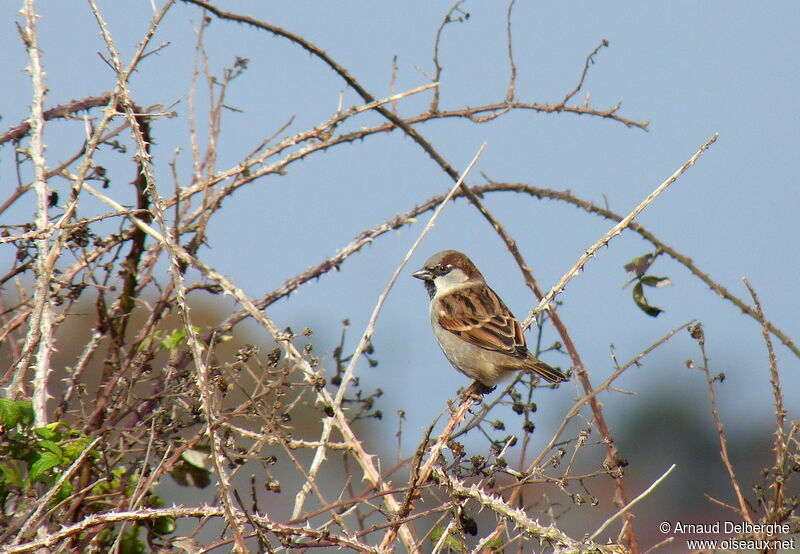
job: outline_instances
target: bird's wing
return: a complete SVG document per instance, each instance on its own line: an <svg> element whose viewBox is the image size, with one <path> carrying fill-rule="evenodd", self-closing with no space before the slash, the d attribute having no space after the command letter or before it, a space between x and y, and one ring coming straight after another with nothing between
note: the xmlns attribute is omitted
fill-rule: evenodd
<svg viewBox="0 0 800 554"><path fill-rule="evenodd" d="M495 292L487 286L461 288L439 298L438 322L442 328L479 347L523 359L527 358L527 349L521 325Z"/></svg>

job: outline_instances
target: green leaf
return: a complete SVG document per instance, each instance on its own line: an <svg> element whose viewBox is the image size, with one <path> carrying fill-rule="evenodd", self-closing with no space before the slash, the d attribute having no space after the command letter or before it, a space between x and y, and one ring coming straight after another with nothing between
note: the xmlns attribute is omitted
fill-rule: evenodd
<svg viewBox="0 0 800 554"><path fill-rule="evenodd" d="M135 524L124 533L120 543L120 551L124 554L141 554L145 552L146 546L138 537L141 527L137 524Z"/></svg>
<svg viewBox="0 0 800 554"><path fill-rule="evenodd" d="M25 425L30 425L34 419L34 415L31 402L26 400L12 400L4 398L0 398L0 425L9 429L13 428L19 424Z"/></svg>
<svg viewBox="0 0 800 554"><path fill-rule="evenodd" d="M641 278L641 281L644 285L652 287L660 287L667 286L672 284L668 277L661 277L650 275L646 275Z"/></svg>
<svg viewBox="0 0 800 554"><path fill-rule="evenodd" d="M32 407L32 403L28 401L24 400L20 400L16 402L20 407L22 411L22 416L21 421L22 425L27 426L32 425L35 420L35 415Z"/></svg>
<svg viewBox="0 0 800 554"><path fill-rule="evenodd" d="M186 328L181 328L175 330L169 335L161 339L161 346L166 350L171 352L178 349L185 338L187 334Z"/></svg>
<svg viewBox="0 0 800 554"><path fill-rule="evenodd" d="M0 426L6 427L8 429L14 428L22 417L22 412L21 408L16 401L10 400L11 399L0 398Z"/></svg>
<svg viewBox="0 0 800 554"><path fill-rule="evenodd" d="M201 468L196 467L184 461L179 461L170 472L170 474L177 484L181 486L198 488L202 489L207 487L211 482L211 472Z"/></svg>
<svg viewBox="0 0 800 554"><path fill-rule="evenodd" d="M59 490L54 497L52 501L51 505L54 506L58 504L72 495L74 491L74 488L72 484L68 479L62 485Z"/></svg>
<svg viewBox="0 0 800 554"><path fill-rule="evenodd" d="M16 463L9 464L3 462L0 466L0 473L2 473L2 479L7 485L11 485L20 489L24 489L23 477L21 472Z"/></svg>
<svg viewBox="0 0 800 554"><path fill-rule="evenodd" d="M172 352L178 349L186 339L188 333L187 328L183 327L175 330L166 337L160 339L161 346L166 350ZM201 330L200 327L192 326L193 330L197 333Z"/></svg>
<svg viewBox="0 0 800 554"><path fill-rule="evenodd" d="M499 552L502 547L504 543L504 541L502 537L498 537L493 540L494 541L489 542L486 546L494 551L498 551Z"/></svg>
<svg viewBox="0 0 800 554"><path fill-rule="evenodd" d="M641 281L634 286L632 295L634 301L638 307L648 315L655 317L659 315L663 310L650 305L644 295L642 283Z"/></svg>
<svg viewBox="0 0 800 554"><path fill-rule="evenodd" d="M634 258L632 261L624 265L625 271L638 277L642 277L654 260L654 254L649 253L642 256Z"/></svg>
<svg viewBox="0 0 800 554"><path fill-rule="evenodd" d="M28 472L28 477L30 482L33 483L44 474L53 468L59 465L62 457L51 452L47 451L38 455L33 463L31 463Z"/></svg>
<svg viewBox="0 0 800 554"><path fill-rule="evenodd" d="M35 433L42 437L43 439L52 440L60 440L64 436L57 429L64 424L59 422L56 422L34 429Z"/></svg>
<svg viewBox="0 0 800 554"><path fill-rule="evenodd" d="M181 461L175 465L173 469L170 473L173 478L179 485L188 487L203 488L207 487L211 481L211 477L212 461L210 455L210 448L206 445L198 445L196 448L188 449L181 455Z"/></svg>
<svg viewBox="0 0 800 554"><path fill-rule="evenodd" d="M165 535L173 533L175 530L175 520L172 518L166 517L155 519L152 530L159 535Z"/></svg>
<svg viewBox="0 0 800 554"><path fill-rule="evenodd" d="M64 457L70 462L74 461L76 459L81 455L91 442L88 437L81 437L81 438L69 441L62 445Z"/></svg>
<svg viewBox="0 0 800 554"><path fill-rule="evenodd" d="M41 440L36 442L37 447L46 451L53 454L58 457L60 464L64 459L64 455L63 451L59 445L52 441L46 440Z"/></svg>
<svg viewBox="0 0 800 554"><path fill-rule="evenodd" d="M186 462L197 468L203 469L209 472L212 468L210 453L208 448L200 447L193 449L188 449L182 453L181 458Z"/></svg>
<svg viewBox="0 0 800 554"><path fill-rule="evenodd" d="M453 551L461 553L466 551L466 546L459 538L449 533L445 539L445 547ZM430 538L432 545L436 545L439 541L444 533L445 527L440 526L433 529L431 533Z"/></svg>
<svg viewBox="0 0 800 554"><path fill-rule="evenodd" d="M25 460L32 454L31 439L26 433L15 433L12 435L7 435L6 441L8 448L5 453L8 458L19 460Z"/></svg>
<svg viewBox="0 0 800 554"><path fill-rule="evenodd" d="M477 523L474 518L468 516L465 510L459 510L459 522L463 531L468 534L472 536L476 536L478 532L478 528Z"/></svg>
<svg viewBox="0 0 800 554"><path fill-rule="evenodd" d="M640 306L641 309L648 315L652 317L656 317L662 313L663 311L662 309L652 306L649 305L645 306Z"/></svg>
<svg viewBox="0 0 800 554"><path fill-rule="evenodd" d="M139 344L137 348L137 352L140 352L144 350L149 348L154 340L160 343L162 339L162 334L163 334L161 330L155 330L151 336L147 337L142 341Z"/></svg>

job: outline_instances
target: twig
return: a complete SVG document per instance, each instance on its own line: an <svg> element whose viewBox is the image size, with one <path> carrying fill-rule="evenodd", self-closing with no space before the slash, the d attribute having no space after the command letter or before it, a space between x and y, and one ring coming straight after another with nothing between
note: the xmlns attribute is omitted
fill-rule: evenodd
<svg viewBox="0 0 800 554"><path fill-rule="evenodd" d="M435 208L443 201L444 194L432 198L397 216L359 234L353 241L333 255L307 270L287 280L282 286L267 294L255 303L261 310L289 295L304 284L318 278L332 270L337 269L351 256L384 234L414 222L416 217ZM539 198L548 198L576 205L591 213L616 221L622 221L623 217L611 211L576 197L568 192L559 191L515 183L501 183L492 181L489 185L471 186L471 191L478 196L493 192L523 192ZM712 280L687 257L681 254L655 236L638 223L632 222L627 226L684 266L696 276L705 282L716 293L729 300L747 314L757 319L755 311L729 292L726 288ZM767 323L771 332L796 354L800 357L800 351L786 334L769 322ZM232 315L216 328L220 332L227 332L247 315L243 312L238 312ZM464 192L458 191L455 198L464 196Z"/></svg>
<svg viewBox="0 0 800 554"><path fill-rule="evenodd" d="M117 103L116 94L111 94L104 116L99 124L95 126L93 133L88 137L83 161L80 166L62 216L55 225L55 229L60 230L70 223L77 209L79 196L86 175L93 162L92 158L109 123L116 113L114 109ZM58 232L52 245L46 253L41 253L37 260L43 265L40 273L51 274L67 239L66 233ZM21 384L25 370L30 361L29 353L40 340L40 336L33 336L29 334L27 338L33 339L26 344L21 360L15 366L14 380L9 388L11 392L20 390ZM124 81L134 69L134 64L119 78ZM41 318L35 311L32 316L31 323L36 323L35 319L39 319L37 325L41 325ZM148 36L152 36L153 29L151 25ZM145 48L146 40L141 43L141 48ZM174 0L170 0L165 6L170 6ZM53 326L47 325L48 330Z"/></svg>
<svg viewBox="0 0 800 554"><path fill-rule="evenodd" d="M421 232L395 271L378 300L365 330L357 347L352 356L343 376L342 381L335 399L335 407L340 407L347 387L351 379L356 364L371 338L377 318L388 294L396 281L424 238L433 227L447 203L452 199L463 184L464 180L469 174L485 148L485 142L480 148L442 202L434 212L431 218Z"/></svg>
<svg viewBox="0 0 800 554"><path fill-rule="evenodd" d="M438 27L435 36L434 43L433 60L435 71L432 80L439 83L443 69L440 63L439 58L439 51L442 34L446 25L455 21L460 21L460 19L454 19L450 16L456 11L460 11L459 6L466 0L457 0L450 8L442 21ZM439 108L440 90L436 88L428 112L433 113L438 112Z"/></svg>
<svg viewBox="0 0 800 554"><path fill-rule="evenodd" d="M291 358L302 370L307 380L316 385L316 374L299 352L271 320L260 310L253 303L245 294L225 277L211 267L204 264L187 252L180 245L174 244L175 253L181 261L194 267L205 277L218 285L235 299L243 308L247 314L267 329L275 340L284 346L287 357ZM350 445L353 455L359 463L366 479L378 490L385 491L390 489L383 481L369 454L365 451L353 432L340 410L339 411L334 413L335 422L346 443ZM145 223L130 216L137 226L161 242L163 236ZM333 405L333 399L326 389L322 388L318 392L322 404L329 406ZM391 494L385 494L384 499L390 512L396 512L399 506ZM102 194L102 199L111 206L115 205L122 209L121 205ZM402 538L409 544L413 544L413 538L404 535Z"/></svg>
<svg viewBox="0 0 800 554"><path fill-rule="evenodd" d="M447 538L453 531L456 527L456 520L452 517L443 531L430 554L438 554L446 547L447 543Z"/></svg>
<svg viewBox="0 0 800 554"><path fill-rule="evenodd" d="M182 0L205 8L219 17L245 23L288 39L302 47L318 58L327 65L335 72L366 102L373 102L375 99L349 72L313 43L286 30L276 26L250 17L223 11L203 0ZM424 150L445 173L454 181L459 180L459 174L430 143L405 120L392 113L392 111L382 106L377 106L376 109L382 116L401 129ZM521 259L516 243L507 232L503 226L488 210L482 202L466 185L462 183L461 189L469 200L497 232L507 247L517 258ZM451 12L458 8L459 2L452 7ZM706 147L716 139L716 135L708 142ZM688 165L693 164L693 159Z"/></svg>
<svg viewBox="0 0 800 554"><path fill-rule="evenodd" d="M378 300L365 330L346 368L332 406L334 411L341 411L341 405L347 387L352 379L355 366L368 344L374 329L377 318L389 292L407 263L413 255L420 243L432 228L447 203L455 194L479 158L485 146L484 143L480 148L460 177L443 201L435 211L428 223L423 229L395 271ZM317 450L309 474L314 477L325 457L324 445L329 437L331 425L328 419L324 425L322 437L319 441L323 444ZM303 503L310 487L310 481L308 481L297 495L292 518L296 518L302 510Z"/></svg>
<svg viewBox="0 0 800 554"><path fill-rule="evenodd" d="M250 17L222 11L202 0L184 0L204 7L219 17L245 23L289 39L316 56L334 71L357 93L367 102L374 101L374 97L364 89L354 77L316 45L281 28ZM458 181L459 175L431 144L406 121L380 105L376 110L394 125L400 128L422 148L454 181ZM488 210L483 203L466 185L462 184L461 189L470 201L495 230L518 261L522 263L522 257L514 241L499 221ZM593 402L592 406L604 437L611 437L601 413L599 404ZM581 378L588 393L591 387L586 376L581 372ZM431 112L438 110L438 106L432 103ZM609 442L610 452L615 452L615 447ZM624 504L626 500L623 493L619 501ZM611 116L618 108L613 108L607 115ZM621 486L617 478L619 490L622 491ZM451 10L458 8L458 2ZM635 548L635 543L632 537L631 542Z"/></svg>
<svg viewBox="0 0 800 554"><path fill-rule="evenodd" d="M362 140L368 136L393 131L400 126L393 121L327 138L321 141L339 119L347 116L340 112L336 117L314 128L283 140L271 150L207 179L183 190L180 200L185 199L227 179L236 178L234 183L226 187L225 194L263 176L283 172L290 163L305 158L314 152L326 150L336 145ZM544 113L559 113L566 112L614 119L630 127L636 127L646 130L648 122L639 122L619 117L611 110L604 111L570 107L559 108L545 103L505 102L433 113L428 112L400 120L403 129L436 119L466 118L476 122L488 121L500 114L513 110L528 110ZM310 141L314 141L299 152L294 152L285 159L255 171L254 166L261 164L269 157L285 151L289 147ZM179 200L175 199L170 204Z"/></svg>
<svg viewBox="0 0 800 554"><path fill-rule="evenodd" d="M163 233L162 243L170 255L170 267L176 292L176 299L194 358L196 369L195 373L202 407L208 427L209 442L212 450L212 460L219 483L220 493L226 518L233 532L237 551L243 554L248 552L240 522L235 516L231 498L230 485L224 466L225 462L213 422L215 421L212 396L207 374L208 368L203 356L203 347L200 343L199 337L192 323L186 301L186 292L181 265L177 251L177 245L164 216L162 208L163 202L158 192L150 163L150 156L129 95L126 72L123 67L104 20L93 0L88 0L97 21L118 77L117 90L122 103L137 146L137 156L146 185L146 189L152 198L152 210ZM156 27L174 2L174 0L167 2L155 16L147 33L128 68L135 67Z"/></svg>
<svg viewBox="0 0 800 554"><path fill-rule="evenodd" d="M50 372L50 356L54 348L53 327L53 307L50 301L50 284L53 277L52 267L47 262L49 247L49 237L45 235L36 239L37 257L35 262L36 282L34 296L34 308L30 317L21 361L17 366L8 394L13 397L22 393L24 379L36 349L36 363L33 384L33 409L37 424L42 426L47 424L48 377ZM34 186L37 197L36 226L38 231L43 231L49 227L49 194L46 179L46 161L44 155L45 146L43 141L44 123L43 103L46 92L36 25L37 17L34 0L25 0L23 11L25 26L21 31L28 53L32 87L32 96L30 121L31 137L28 152L34 168Z"/></svg>
<svg viewBox="0 0 800 554"><path fill-rule="evenodd" d="M713 292L732 303L744 313L756 320L760 321L755 310L733 294L729 290L712 279L695 264L691 258L682 254L658 238L639 223L633 221L628 227L657 248L685 267L694 275L706 284ZM559 191L518 183L508 183L490 182L490 185L470 187L476 194L482 195L488 192L506 191L523 192L541 199L546 198L565 202L579 207L589 213L595 214L617 222L622 221L622 216L612 211L572 195L569 191ZM790 337L770 322L766 321L771 333L775 336L800 359L800 350Z"/></svg>
<svg viewBox="0 0 800 554"><path fill-rule="evenodd" d="M565 97L556 107L563 108L570 99L581 90L585 79L588 73L590 67L594 62L594 57L602 48L610 46L607 40L603 39L601 43L587 56L583 70L579 81L575 88L569 93Z"/></svg>
<svg viewBox="0 0 800 554"><path fill-rule="evenodd" d="M770 380L773 391L775 409L776 427L774 444L775 458L774 503L775 517L780 509L783 502L782 497L784 479L783 475L786 465L785 446L786 448L785 424L786 410L783 403L783 395L780 383L776 359L770 335L770 331L757 294L747 278L742 279L753 299L756 312L762 324L762 332L767 349L769 361Z"/></svg>
<svg viewBox="0 0 800 554"><path fill-rule="evenodd" d="M593 540L613 522L620 516L628 511L637 503L646 496L660 484L673 470L676 466L676 464L672 464L668 470L644 491L624 507L618 511L611 517L604 522L589 538Z"/></svg>
<svg viewBox="0 0 800 554"><path fill-rule="evenodd" d="M602 438L606 453L605 465L608 469L609 475L614 479L615 493L613 499L616 506L621 507L627 503L628 499L623 479L623 473L619 467L620 455L603 412L601 403L597 400L588 374L585 370L584 364L558 312L552 304L548 304L547 308L552 324L561 338L574 367L574 373L582 388L587 399L598 430ZM509 250L517 263L525 282L532 290L536 298L540 301L545 297L515 244ZM626 523L623 527L625 534L625 539L629 546L632 554L638 554L638 541L633 527L632 514L626 514ZM509 500L512 505L516 505L523 492L522 487L516 487ZM504 523L500 523L495 531L498 536L502 530Z"/></svg>
<svg viewBox="0 0 800 554"><path fill-rule="evenodd" d="M456 410L454 410L444 428L431 448L428 457L416 475L412 474L409 489L403 507L395 517L402 518L408 515L413 507L413 503L418 491L419 487L427 481L439 460L443 448L447 444L455 429L465 418L468 411L475 402L479 383L476 381L463 393L461 402ZM381 542L380 549L388 549L394 540L397 533L397 525L394 521L392 526L388 529Z"/></svg>
<svg viewBox="0 0 800 554"><path fill-rule="evenodd" d="M139 215L144 211L136 209L123 209L123 210L90 218L80 219L73 223L61 227L61 229L70 229L86 227L90 224L110 218L118 217L128 215ZM0 237L0 244L12 242L33 240L44 237L48 237L60 230L51 224L49 227L43 230L37 230L10 236Z"/></svg>
<svg viewBox="0 0 800 554"><path fill-rule="evenodd" d="M602 545L594 542L590 539L582 541L575 540L568 536L555 526L551 525L546 527L529 518L523 510L515 508L507 503L502 498L487 493L476 485L467 486L456 478L449 475L439 468L434 468L432 475L438 482L447 487L459 496L465 496L474 500L484 507L489 509L513 522L516 526L531 536L551 543L562 548L558 551L582 553L595 552L600 553L617 554L626 551L621 545L611 544Z"/></svg>
<svg viewBox="0 0 800 554"><path fill-rule="evenodd" d="M113 199L84 182L82 188L87 192L116 210L118 214L127 216L136 227L156 240L161 243L165 242L164 236L158 231L151 226L134 215L136 211L127 209Z"/></svg>
<svg viewBox="0 0 800 554"><path fill-rule="evenodd" d="M680 331L688 327L693 321L689 321L673 329L663 337L640 352L626 363L618 368L604 381L600 385L596 387L588 394L578 399L573 405L565 416L549 442L542 450L535 460L529 466L527 472L532 473L558 441L561 435L568 424L580 411L585 404L593 399L601 392L610 388L613 382L623 373L640 362L646 356L658 347L664 344Z"/></svg>
<svg viewBox="0 0 800 554"><path fill-rule="evenodd" d="M564 288L569 280L573 278L599 249L624 230L642 210L688 169L717 139L719 134L715 134L685 163L678 170L656 189L630 213L585 252L574 265L548 293L542 297L535 282L515 245L507 241L514 256L527 281L540 299L538 304L529 314L523 323L523 329L527 329L535 320L537 314L545 308L549 311L554 325L558 330L570 355L576 368L576 374L587 396L599 430L604 440L607 453L607 465L612 468L617 466L618 453L600 405L594 397L591 383L578 353L557 313L549 304ZM616 503L621 507L628 503L621 474L614 477L617 490ZM634 553L639 551L632 525L632 516L628 514L626 530L629 545ZM514 491L514 498L520 493L521 489Z"/></svg>
<svg viewBox="0 0 800 554"><path fill-rule="evenodd" d="M703 493L704 497L711 502L718 505L727 510L730 510L734 512L738 512L738 508L730 504L713 497L707 493Z"/></svg>
<svg viewBox="0 0 800 554"><path fill-rule="evenodd" d="M164 518L178 519L183 518L211 518L224 516L224 510L220 507L209 506L195 507L174 506L170 508L144 508L132 511L123 511L89 515L76 524L63 527L58 531L24 544L6 547L3 551L4 554L17 554L36 551L43 548L53 548L63 541L75 536L90 529L127 521L151 521ZM299 537L318 542L320 546L336 546L362 552L380 554L378 550L351 538L335 534L328 530L319 531L303 526L292 526L271 521L266 517L253 514L252 518L258 525L271 532L283 537ZM235 513L237 519L245 520L244 514L237 509Z"/></svg>
<svg viewBox="0 0 800 554"><path fill-rule="evenodd" d="M689 329L692 336L697 342L703 359L703 364L700 368L704 373L706 378L711 407L712 417L717 431L721 449L720 455L728 474L739 504L738 512L741 517L748 522L752 524L752 519L748 509L747 504L743 496L731 462L728 454L727 443L725 436L724 427L720 420L713 385L714 379L711 375L708 365L708 359L705 350L705 338L701 323L698 323Z"/></svg>
<svg viewBox="0 0 800 554"><path fill-rule="evenodd" d="M507 44L507 48L510 70L509 82L506 97L506 101L509 102L513 101L515 94L515 88L517 72L517 68L514 61L513 52L512 31L512 27L511 23L512 19L512 11L516 0L511 0L508 6L506 20Z"/></svg>
<svg viewBox="0 0 800 554"><path fill-rule="evenodd" d="M668 544L674 542L675 538L674 536L670 536L663 540L646 550L643 554L649 554L655 551L659 548Z"/></svg>
<svg viewBox="0 0 800 554"><path fill-rule="evenodd" d="M527 329L533 322L537 314L547 307L557 295L561 293L568 282L582 269L589 259L593 257L598 250L616 236L620 235L623 230L632 222L634 218L671 184L676 180L689 168L693 165L696 161L717 139L719 135L715 133L696 153L671 176L658 187L633 210L598 241L590 247L586 251L573 266L547 294L542 298L537 307L533 309L523 323L523 328Z"/></svg>
<svg viewBox="0 0 800 554"><path fill-rule="evenodd" d="M435 82L424 85L399 93L395 93L388 97L370 102L357 107L353 107L345 111L339 116L336 118L343 120L344 118L371 110L388 103L395 103L399 100L404 98L430 89L439 87L439 82Z"/></svg>
<svg viewBox="0 0 800 554"><path fill-rule="evenodd" d="M621 508L627 504L627 496L622 477L622 472L618 469L619 463L619 454L602 412L601 403L597 400L597 396L601 391L609 389L612 383L629 368L635 365L657 347L665 343L679 331L690 324L687 323L676 328L632 358L629 362L618 368L602 383L593 389L580 361L578 375L585 393L571 408L564 418L548 444L530 464L527 470L528 475L534 474L542 460L553 447L571 419L578 414L583 405L589 404L594 418L606 449L606 465L610 474L614 480L616 491L614 498L615 504ZM638 551L638 543L632 523L633 514L625 513L626 523L623 527L627 542L632 552ZM523 487L519 487L514 490L511 500L515 500L521 493ZM569 347L571 357L578 357L573 345ZM571 344L569 336L564 333L566 344ZM559 321L557 317L553 317L554 325ZM556 316L556 312L550 311Z"/></svg>
<svg viewBox="0 0 800 554"><path fill-rule="evenodd" d="M92 96L72 101L66 104L56 106L43 112L44 121L47 121L58 118L66 118L77 112L88 110L108 104L112 94L107 92L100 96ZM0 135L0 145L12 140L17 141L21 139L29 133L31 129L31 121L26 121Z"/></svg>

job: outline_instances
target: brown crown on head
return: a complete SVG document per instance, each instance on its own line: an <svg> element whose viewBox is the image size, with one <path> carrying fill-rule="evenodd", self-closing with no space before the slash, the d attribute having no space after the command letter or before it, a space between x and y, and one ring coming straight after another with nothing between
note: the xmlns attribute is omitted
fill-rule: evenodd
<svg viewBox="0 0 800 554"><path fill-rule="evenodd" d="M445 250L431 256L425 264L426 269L432 269L442 263L460 269L470 278L478 278L483 279L482 274L471 260L464 254L455 250Z"/></svg>

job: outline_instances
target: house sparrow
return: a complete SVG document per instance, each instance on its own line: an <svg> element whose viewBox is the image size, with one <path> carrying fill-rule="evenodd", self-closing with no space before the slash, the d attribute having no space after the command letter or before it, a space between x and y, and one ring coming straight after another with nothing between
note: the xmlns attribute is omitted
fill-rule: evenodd
<svg viewBox="0 0 800 554"><path fill-rule="evenodd" d="M464 374L490 388L511 372L522 369L532 371L550 382L560 382L569 380L564 374L542 362L528 351L521 324L499 297L487 284L482 274L467 256L455 250L445 250L430 257L422 269L411 275L423 281L431 300L430 307L431 322L436 339L445 355L453 366Z"/></svg>

